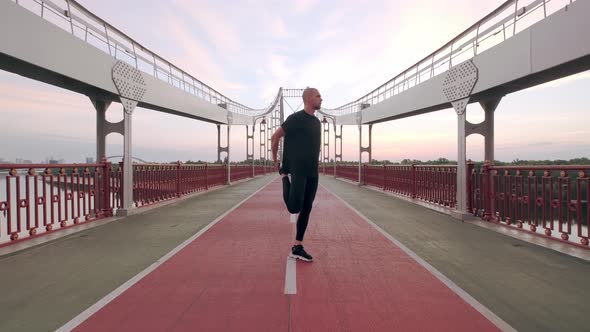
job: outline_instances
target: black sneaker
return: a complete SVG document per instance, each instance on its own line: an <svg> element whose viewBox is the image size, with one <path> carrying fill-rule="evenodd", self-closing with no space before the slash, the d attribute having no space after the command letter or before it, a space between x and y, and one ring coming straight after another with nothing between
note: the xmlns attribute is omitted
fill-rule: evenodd
<svg viewBox="0 0 590 332"><path fill-rule="evenodd" d="M303 260L304 261L311 261L313 260L312 256L307 253L304 249L302 245L294 245L292 248L292 253L291 251L290 257Z"/></svg>

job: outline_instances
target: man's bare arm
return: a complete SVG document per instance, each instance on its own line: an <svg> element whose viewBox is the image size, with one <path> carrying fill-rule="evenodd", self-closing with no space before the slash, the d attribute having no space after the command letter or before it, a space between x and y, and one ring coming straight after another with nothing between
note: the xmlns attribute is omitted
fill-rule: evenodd
<svg viewBox="0 0 590 332"><path fill-rule="evenodd" d="M282 127L279 127L273 135L272 134L271 141L271 145L272 157L275 164L276 167L278 163L277 157L278 149L279 142L281 137L285 136L285 132Z"/></svg>

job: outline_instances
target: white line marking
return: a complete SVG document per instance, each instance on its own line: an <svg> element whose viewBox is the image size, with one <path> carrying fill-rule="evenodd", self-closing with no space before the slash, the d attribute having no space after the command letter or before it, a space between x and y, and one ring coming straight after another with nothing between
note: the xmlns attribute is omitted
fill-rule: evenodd
<svg viewBox="0 0 590 332"><path fill-rule="evenodd" d="M74 318L57 330L55 332L62 332L71 331L98 311L112 301L118 296L131 287L162 264L191 243L230 213L259 192L265 188L274 181L274 179L253 193L218 217L213 221L198 232L182 243L148 267L130 279Z"/></svg>
<svg viewBox="0 0 590 332"><path fill-rule="evenodd" d="M390 234L385 231L340 197L321 184L323 188L336 197L368 223L405 252L407 254L419 263L466 302L490 321L502 331L516 332L517 330L512 327L479 302L439 271L421 258L416 254L396 239Z"/></svg>
<svg viewBox="0 0 590 332"><path fill-rule="evenodd" d="M291 223L295 223L297 222L298 214L290 214L290 221Z"/></svg>
<svg viewBox="0 0 590 332"><path fill-rule="evenodd" d="M284 293L287 294L296 294L296 259L289 257L287 258L286 269L285 282Z"/></svg>

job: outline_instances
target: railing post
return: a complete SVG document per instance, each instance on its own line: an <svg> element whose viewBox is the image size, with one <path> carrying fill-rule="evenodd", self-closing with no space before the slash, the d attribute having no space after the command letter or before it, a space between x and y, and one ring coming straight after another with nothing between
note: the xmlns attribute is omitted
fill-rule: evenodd
<svg viewBox="0 0 590 332"><path fill-rule="evenodd" d="M205 163L205 190L208 190L209 189L208 184L208 163Z"/></svg>
<svg viewBox="0 0 590 332"><path fill-rule="evenodd" d="M177 161L176 168L176 197L180 197L181 195L180 175L181 162L179 161Z"/></svg>
<svg viewBox="0 0 590 332"><path fill-rule="evenodd" d="M490 171L491 163L489 160L486 160L482 167L483 180L482 178L482 195L484 202L484 214L483 219L486 221L491 221L493 213L492 208L493 193L492 186L491 169Z"/></svg>
<svg viewBox="0 0 590 332"><path fill-rule="evenodd" d="M103 202L101 207L102 213L106 216L111 216L113 211L113 207L110 202L111 183L110 179L111 175L111 163L106 161L106 157L103 161L103 196L102 198Z"/></svg>
<svg viewBox="0 0 590 332"><path fill-rule="evenodd" d="M385 164L381 165L383 166L383 171L382 169L383 174L382 181L382 190L386 191L385 190L386 182L386 166Z"/></svg>
<svg viewBox="0 0 590 332"><path fill-rule="evenodd" d="M518 0L515 1L514 13L513 30L513 37L516 33L516 25L518 14Z"/></svg>
<svg viewBox="0 0 590 332"><path fill-rule="evenodd" d="M71 12L70 4L69 0L66 0L67 10L67 16L69 19L70 26L72 35L74 35L73 22Z"/></svg>
<svg viewBox="0 0 590 332"><path fill-rule="evenodd" d="M467 183L466 181L467 187L467 207L466 205L467 212L473 214L473 198L474 194L473 189L473 177L474 163L470 160L468 160L467 163Z"/></svg>
<svg viewBox="0 0 590 332"><path fill-rule="evenodd" d="M414 164L411 165L412 181L411 196L413 199L416 198L416 191L417 187L416 178L416 165Z"/></svg>
<svg viewBox="0 0 590 332"><path fill-rule="evenodd" d="M125 175L123 171L124 163L124 161L120 161L118 170L120 175L119 187L117 188L119 191L119 203L120 207L119 208L123 209L124 207L124 201L125 197L124 186Z"/></svg>

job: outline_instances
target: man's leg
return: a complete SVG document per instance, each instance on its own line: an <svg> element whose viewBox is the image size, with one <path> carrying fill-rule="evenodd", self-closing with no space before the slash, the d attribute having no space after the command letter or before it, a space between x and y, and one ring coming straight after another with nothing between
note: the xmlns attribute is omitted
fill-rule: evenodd
<svg viewBox="0 0 590 332"><path fill-rule="evenodd" d="M311 261L314 259L304 249L302 243L307 226L310 214L317 189L318 183L318 178L306 178L305 193L302 208L301 208L297 222L296 244L292 248L291 257L307 261Z"/></svg>
<svg viewBox="0 0 590 332"><path fill-rule="evenodd" d="M301 211L304 201L305 194L306 190L306 177L304 176L291 175L291 180L286 176L282 177L283 191L283 198L288 210L292 214L298 213Z"/></svg>
<svg viewBox="0 0 590 332"><path fill-rule="evenodd" d="M297 222L297 230L296 241L302 241L307 227L310 214L313 204L317 190L318 184L318 177L307 177L306 179L305 192L302 205Z"/></svg>

